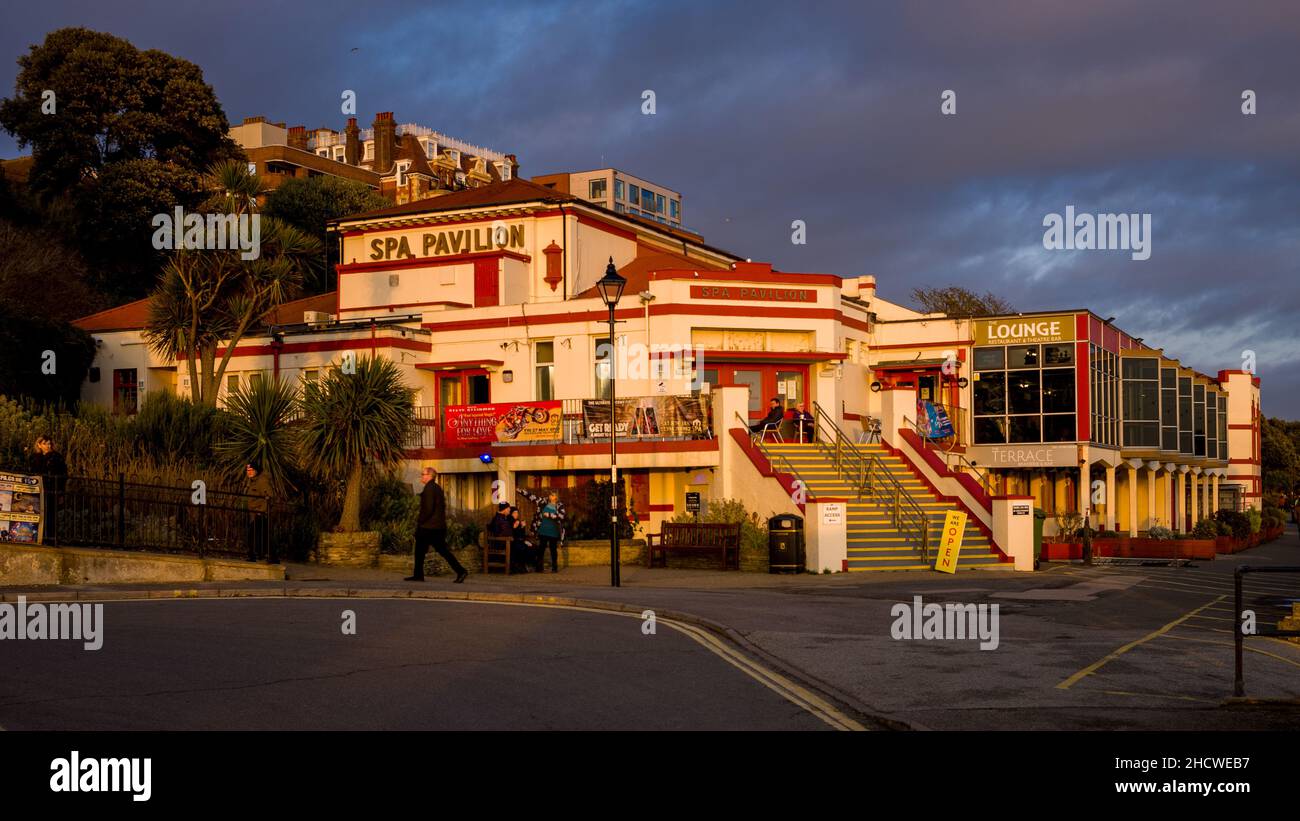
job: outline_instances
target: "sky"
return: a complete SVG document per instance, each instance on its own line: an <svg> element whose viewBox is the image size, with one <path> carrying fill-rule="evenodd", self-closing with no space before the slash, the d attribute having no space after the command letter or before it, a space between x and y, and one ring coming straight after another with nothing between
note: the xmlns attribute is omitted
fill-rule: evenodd
<svg viewBox="0 0 1300 821"><path fill-rule="evenodd" d="M881 297L908 304L914 287L954 285L994 292L1022 311L1087 308L1204 373L1240 368L1252 353L1267 415L1300 420L1300 6L1293 2L980 0L976 2L703 2L435 2L171 2L84 3L44 0L5 6L0 31L0 94L11 94L19 56L57 27L88 26L193 61L202 68L233 124L255 114L292 125L343 127L342 93L354 90L363 128L378 111L519 157L523 176L612 166L683 192L683 222L711 244L787 271L877 276ZM1150 257L1136 260L1128 250L1045 249L1044 219L1069 207L1077 213L1150 215ZM0 131L0 158L21 154L11 136ZM954 92L955 114L942 112L944 92ZM1254 93L1255 114L1242 113L1245 91ZM805 243L792 242L796 219L805 224ZM643 113L644 92L654 92L654 113Z"/></svg>

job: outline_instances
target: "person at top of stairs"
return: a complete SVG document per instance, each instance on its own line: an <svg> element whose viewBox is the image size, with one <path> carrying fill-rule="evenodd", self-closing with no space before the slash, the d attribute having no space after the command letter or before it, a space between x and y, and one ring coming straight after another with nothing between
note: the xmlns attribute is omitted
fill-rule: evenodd
<svg viewBox="0 0 1300 821"><path fill-rule="evenodd" d="M774 425L778 427L783 420L784 414L782 407L782 403L779 397L775 397L769 400L769 407L767 415L757 423L750 426L750 431L756 434L761 433L766 426L770 425Z"/></svg>

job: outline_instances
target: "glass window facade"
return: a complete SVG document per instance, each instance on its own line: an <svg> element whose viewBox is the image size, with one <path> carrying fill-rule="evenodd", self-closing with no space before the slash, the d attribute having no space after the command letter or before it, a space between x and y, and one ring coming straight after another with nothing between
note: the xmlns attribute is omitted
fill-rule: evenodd
<svg viewBox="0 0 1300 821"><path fill-rule="evenodd" d="M1161 368L1160 372L1161 402L1161 449L1168 451L1178 451L1178 412L1177 389L1177 372L1175 368Z"/></svg>
<svg viewBox="0 0 1300 821"><path fill-rule="evenodd" d="M1075 416L1076 397L1073 352L1069 345L1034 345L975 347L972 355L976 378L973 384L973 440L975 444L1066 442L1076 441Z"/></svg>
<svg viewBox="0 0 1300 821"><path fill-rule="evenodd" d="M1091 442L1112 447L1119 446L1119 399L1120 387L1118 355L1093 344L1090 348L1091 418Z"/></svg>
<svg viewBox="0 0 1300 821"><path fill-rule="evenodd" d="M1191 455L1193 451L1192 410L1192 381L1190 377L1180 377L1178 379L1178 400L1179 438L1178 451L1182 454Z"/></svg>
<svg viewBox="0 0 1300 821"><path fill-rule="evenodd" d="M1123 395L1123 447L1128 448L1159 449L1161 440L1160 417L1160 402L1159 359L1152 357L1126 357L1122 359Z"/></svg>

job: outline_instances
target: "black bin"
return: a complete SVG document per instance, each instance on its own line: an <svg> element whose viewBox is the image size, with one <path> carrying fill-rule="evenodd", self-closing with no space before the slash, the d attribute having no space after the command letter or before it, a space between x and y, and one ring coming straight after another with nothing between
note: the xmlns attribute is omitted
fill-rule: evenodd
<svg viewBox="0 0 1300 821"><path fill-rule="evenodd" d="M801 516L782 514L768 519L769 537L769 573L800 573L806 566L805 554L804 522Z"/></svg>

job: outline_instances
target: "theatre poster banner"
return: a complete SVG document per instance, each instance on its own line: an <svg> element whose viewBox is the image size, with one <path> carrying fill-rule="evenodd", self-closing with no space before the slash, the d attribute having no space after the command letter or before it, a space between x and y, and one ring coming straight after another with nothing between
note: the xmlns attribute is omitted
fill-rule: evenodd
<svg viewBox="0 0 1300 821"><path fill-rule="evenodd" d="M0 473L0 542L41 543L43 535L43 481L41 477L14 473Z"/></svg>
<svg viewBox="0 0 1300 821"><path fill-rule="evenodd" d="M446 442L447 446L494 443L555 441L561 439L562 423L562 403L558 401L531 402L449 406L445 410L445 422Z"/></svg>
<svg viewBox="0 0 1300 821"><path fill-rule="evenodd" d="M696 437L704 435L709 431L709 407L707 398L685 395L670 395L631 398L616 400L616 429L618 438L675 437ZM609 400L583 400L583 415L587 438L609 438L610 420Z"/></svg>

